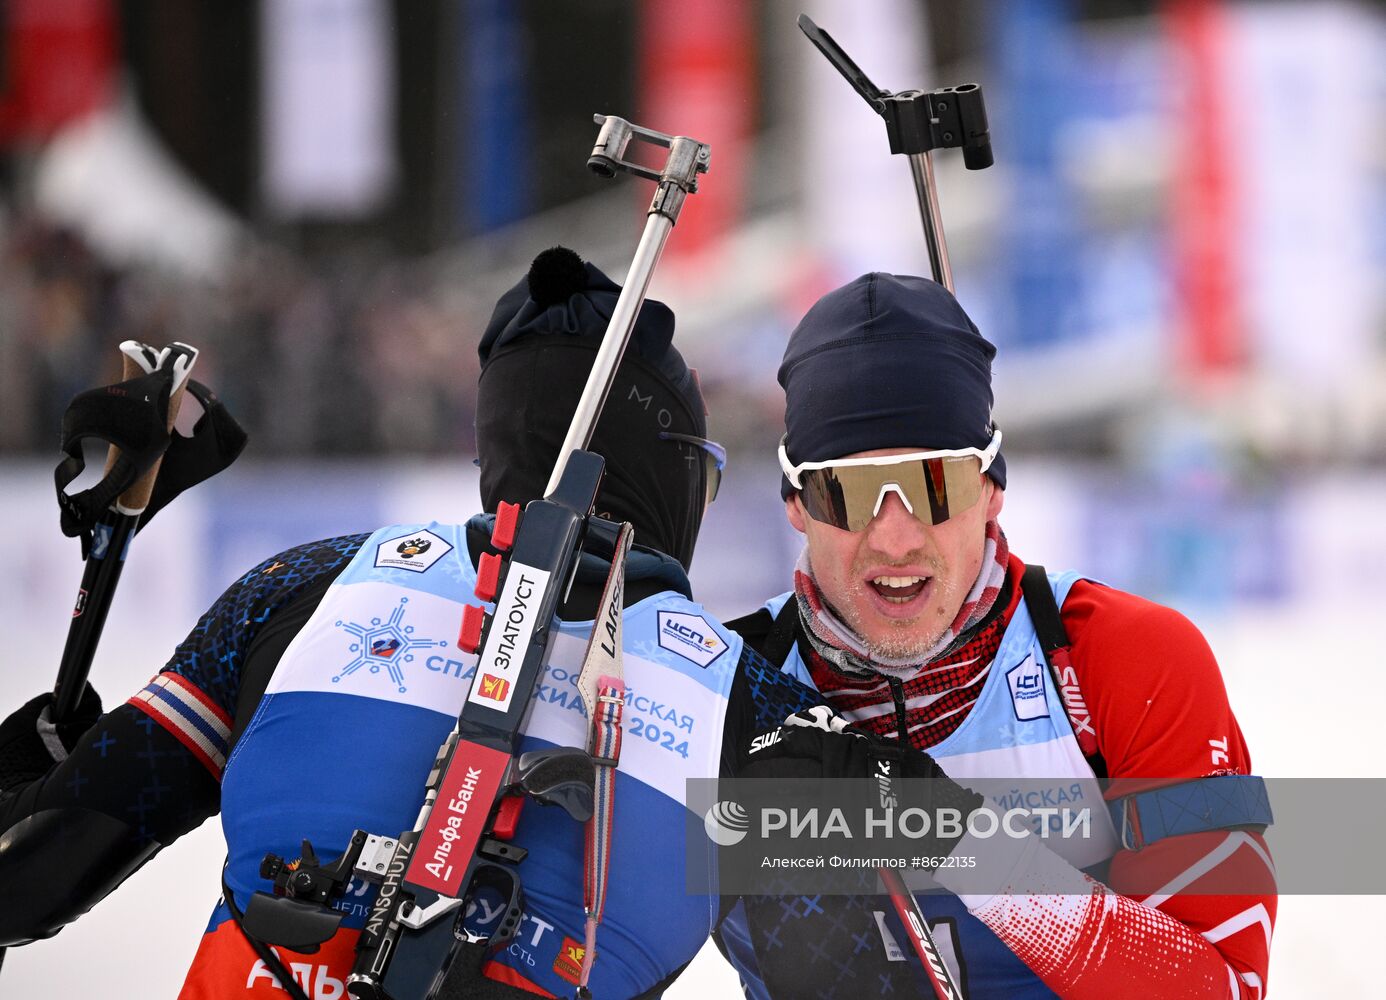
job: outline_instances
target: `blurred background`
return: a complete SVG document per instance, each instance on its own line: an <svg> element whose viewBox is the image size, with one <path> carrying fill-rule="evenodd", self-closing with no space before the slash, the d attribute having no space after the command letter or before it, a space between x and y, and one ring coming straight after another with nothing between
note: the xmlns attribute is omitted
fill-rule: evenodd
<svg viewBox="0 0 1386 1000"><path fill-rule="evenodd" d="M730 617L787 588L797 544L780 511L773 451L783 426L775 369L789 331L815 297L867 270L929 273L907 162L889 154L883 125L793 25L806 9L882 87L898 91L978 82L985 88L996 166L968 173L954 150L934 156L959 299L996 345L996 416L1004 429L1011 485L1001 523L1026 559L1072 568L1183 609L1210 637L1259 771L1276 777L1384 776L1375 744L1380 653L1357 637L1386 594L1386 3L1156 0L582 0L7 0L0 4L0 516L0 615L11 640L0 677L0 712L51 685L81 567L76 542L61 538L51 485L61 415L73 393L118 379L120 340L190 341L203 351L195 375L215 389L252 436L235 469L180 499L136 543L92 676L110 706L144 684L222 587L251 564L293 543L399 520L461 519L478 507L472 463L476 343L497 297L545 246L568 244L621 280L637 241L652 188L628 177L604 182L584 169L601 112L711 143L711 169L683 215L652 287L678 314L677 346L700 372L713 431L732 454L722 495L709 513L693 575L701 600ZM10 953L0 986L10 996L172 996L217 895L220 830L209 822L59 938ZM1386 915L1382 899L1284 898L1268 980L1273 996L1378 995L1368 955ZM735 977L706 952L668 996L734 995Z"/></svg>

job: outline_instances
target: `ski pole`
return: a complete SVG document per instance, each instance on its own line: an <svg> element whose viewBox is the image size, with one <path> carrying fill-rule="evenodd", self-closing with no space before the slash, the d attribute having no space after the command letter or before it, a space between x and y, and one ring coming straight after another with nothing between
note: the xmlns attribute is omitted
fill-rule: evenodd
<svg viewBox="0 0 1386 1000"><path fill-rule="evenodd" d="M71 716L80 701L124 563L130 541L152 494L162 455L104 511L93 527L90 546L55 684L51 720L58 724ZM167 430L171 431L179 410L190 371L199 352L186 344L175 343L159 352L132 340L120 344L124 359L124 379L128 380L161 371L168 372L172 379L167 412ZM106 470L108 476L121 460L120 450L113 444L108 452Z"/></svg>
<svg viewBox="0 0 1386 1000"><path fill-rule="evenodd" d="M921 961L938 1000L960 1000L961 995L930 934L926 920L911 892L898 872L889 868L879 868L878 872L886 888L894 908L909 937L916 955Z"/></svg>
<svg viewBox="0 0 1386 1000"><path fill-rule="evenodd" d="M124 561L126 547L149 501L158 472L158 458L100 517L93 528L82 581L78 592L54 690L54 700L48 714L55 725L68 719L79 703ZM187 345L176 343L158 353L134 340L122 342L124 381L165 369L172 377L166 429L171 432L197 351ZM106 477L118 472L122 457L114 444L107 453ZM232 461L244 443L243 434L239 442L232 445L226 464ZM59 493L71 477L63 478L64 467L59 465ZM76 460L71 476L80 472L81 462ZM0 947L0 967L8 950Z"/></svg>
<svg viewBox="0 0 1386 1000"><path fill-rule="evenodd" d="M983 169L994 163L981 87L972 83L930 91L912 90L896 93L877 87L828 33L817 26L806 14L800 14L797 21L799 28L884 121L892 154L905 154L909 159L934 280L954 292L953 280L940 209L931 153L934 149L961 147L966 168L974 170Z"/></svg>

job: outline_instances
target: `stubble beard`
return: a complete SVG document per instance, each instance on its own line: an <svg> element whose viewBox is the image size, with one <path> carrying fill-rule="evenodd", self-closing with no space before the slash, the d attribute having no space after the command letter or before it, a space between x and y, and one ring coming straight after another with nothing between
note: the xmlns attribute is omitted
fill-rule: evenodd
<svg viewBox="0 0 1386 1000"><path fill-rule="evenodd" d="M915 662L922 665L925 657L951 628L957 612L945 617L959 588L956 583L936 572L942 568L930 561L930 567L934 572L931 584L935 589L928 609L909 619L889 619L872 615L872 622L878 633L882 626L890 630L883 636L878 634L868 637L866 633L866 616L861 609L869 606L873 595L869 593L871 585L863 580L860 573L854 573L848 589L850 600L843 602L844 607L835 609L844 622L863 644L873 659L901 662Z"/></svg>

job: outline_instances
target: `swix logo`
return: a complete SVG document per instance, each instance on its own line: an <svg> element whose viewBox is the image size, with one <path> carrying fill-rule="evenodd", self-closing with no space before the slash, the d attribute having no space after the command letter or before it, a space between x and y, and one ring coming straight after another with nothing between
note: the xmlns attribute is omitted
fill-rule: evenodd
<svg viewBox="0 0 1386 1000"><path fill-rule="evenodd" d="M415 626L403 624L409 597L401 597L399 603L386 620L375 616L368 624L339 620L334 624L356 639L347 648L355 657L331 679L334 684L364 668L371 674L379 674L383 669L397 686L399 694L407 690L404 680L403 664L414 661L413 650L448 646L448 641L415 638Z"/></svg>
<svg viewBox="0 0 1386 1000"><path fill-rule="evenodd" d="M510 686L510 681L506 679L497 677L489 673L481 675L478 682L480 690L479 692L481 697L501 702L505 702Z"/></svg>
<svg viewBox="0 0 1386 1000"><path fill-rule="evenodd" d="M913 910L908 910L906 914L913 935L919 948L924 952L939 996L945 1000L959 1000L958 993L953 989L951 975L921 920Z"/></svg>
<svg viewBox="0 0 1386 1000"><path fill-rule="evenodd" d="M752 754L769 747L779 742L782 738L780 729L759 735L753 738L750 749Z"/></svg>
<svg viewBox="0 0 1386 1000"><path fill-rule="evenodd" d="M893 762L887 759L879 758L874 761L875 778L877 783L880 805L883 809L895 809L898 804L898 798L895 793L892 780L893 774Z"/></svg>
<svg viewBox="0 0 1386 1000"><path fill-rule="evenodd" d="M1096 734L1091 722L1091 716L1079 687L1076 671L1071 664L1063 662L1059 670L1060 692L1077 741L1085 754L1091 754L1097 750Z"/></svg>

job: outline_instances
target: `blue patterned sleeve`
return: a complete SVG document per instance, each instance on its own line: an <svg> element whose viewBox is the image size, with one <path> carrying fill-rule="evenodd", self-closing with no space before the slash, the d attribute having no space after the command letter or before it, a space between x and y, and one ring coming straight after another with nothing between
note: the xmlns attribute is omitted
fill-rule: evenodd
<svg viewBox="0 0 1386 1000"><path fill-rule="evenodd" d="M782 725L787 716L825 702L821 694L772 663L750 648L745 647L740 665L740 673L746 684L745 691L751 710L747 715L751 732L762 732Z"/></svg>
<svg viewBox="0 0 1386 1000"><path fill-rule="evenodd" d="M343 569L370 534L360 533L318 541L286 550L260 563L232 584L217 600L178 647L162 672L180 676L209 698L227 717L234 718L240 686L241 670L247 649L274 615L314 583Z"/></svg>

